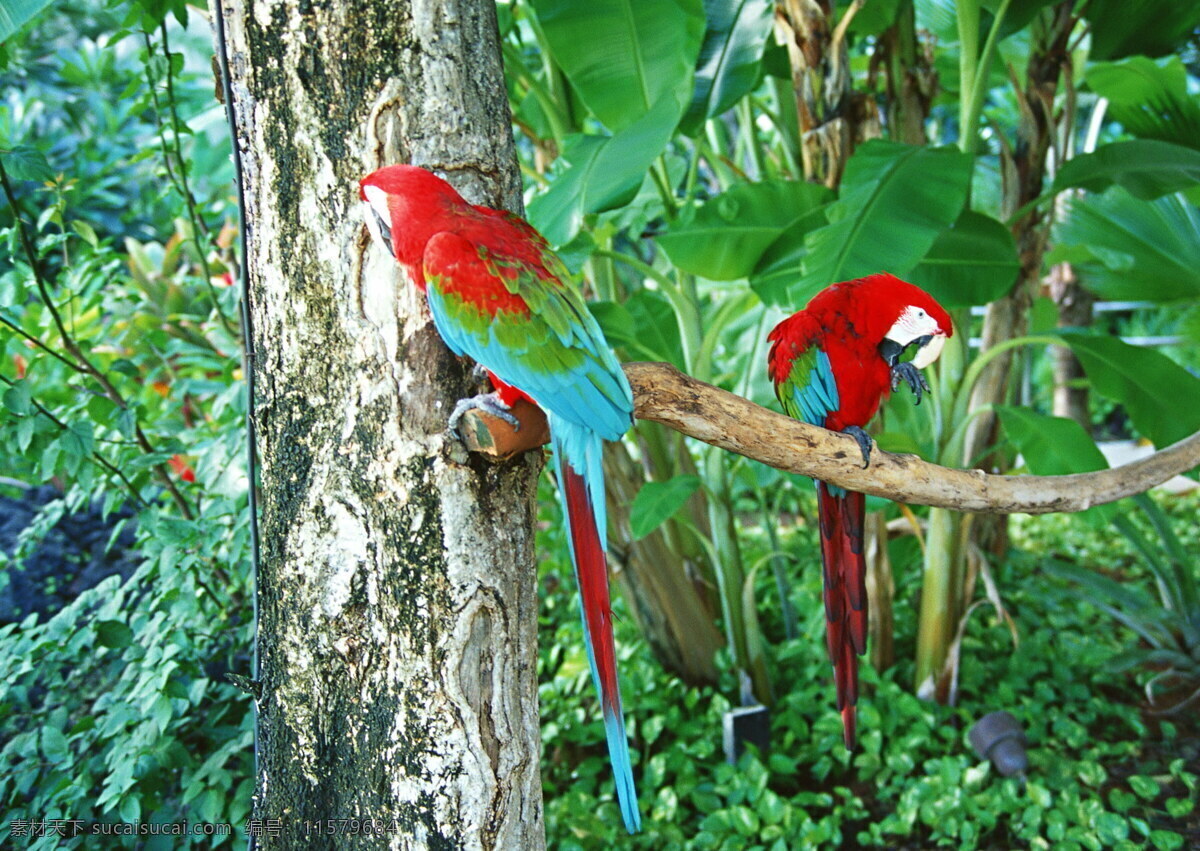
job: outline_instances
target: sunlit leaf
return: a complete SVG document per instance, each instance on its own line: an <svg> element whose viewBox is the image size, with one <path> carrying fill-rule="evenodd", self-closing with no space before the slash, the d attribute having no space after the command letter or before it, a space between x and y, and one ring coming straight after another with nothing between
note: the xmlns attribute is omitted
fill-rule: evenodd
<svg viewBox="0 0 1200 851"><path fill-rule="evenodd" d="M828 284L883 271L902 276L916 265L946 228L958 219L966 200L973 158L952 148L928 148L875 140L860 146L846 166L839 199L826 208L828 224L808 234L805 240L806 255L803 261L803 277L789 290L792 303L802 303Z"/></svg>
<svg viewBox="0 0 1200 851"><path fill-rule="evenodd" d="M692 75L706 26L702 0L589 0L581 3L570 0L533 0L532 4L555 59L592 113L614 133L630 126L666 101L670 103L675 123L691 99Z"/></svg>
<svg viewBox="0 0 1200 851"><path fill-rule="evenodd" d="M570 166L555 177L549 189L531 201L527 211L531 222L554 246L569 242L579 231L586 215L625 205L636 195L650 165L659 155L670 138L677 118L677 111L671 101L663 99L655 109L642 117L637 123L610 137L578 134L568 139L561 159Z"/></svg>
<svg viewBox="0 0 1200 851"><path fill-rule="evenodd" d="M51 4L51 0L5 0L0 5L0 41L5 41L13 35L27 22L31 20L44 9Z"/></svg>
<svg viewBox="0 0 1200 851"><path fill-rule="evenodd" d="M1200 148L1200 99L1187 93L1187 70L1178 56L1173 56L1166 61L1155 62L1143 56L1134 56L1118 63L1094 63L1088 66L1086 81L1092 90L1109 101L1108 116L1121 124L1128 133L1144 139L1156 139L1194 148Z"/></svg>
<svg viewBox="0 0 1200 851"><path fill-rule="evenodd" d="M1049 258L1050 262L1070 261L1079 268L1081 284L1104 299L1168 301L1200 296L1200 215L1195 206L1179 195L1166 196L1150 202L1139 200L1120 190L1112 190L1101 195L1091 195L1070 200L1065 218L1056 230L1056 244Z"/></svg>
<svg viewBox="0 0 1200 851"><path fill-rule="evenodd" d="M1123 405L1137 430L1160 448L1182 439L1200 429L1200 379L1155 349L1130 345L1117 338L1082 332L1064 331L1061 335L1080 361L1092 387L1097 393Z"/></svg>
<svg viewBox="0 0 1200 851"><path fill-rule="evenodd" d="M805 182L776 180L753 184L742 184L704 203L690 220L673 226L657 240L674 265L684 271L715 280L732 280L748 276L755 268L764 252L785 230L808 217L832 196L828 189Z"/></svg>
<svg viewBox="0 0 1200 851"><path fill-rule="evenodd" d="M707 27L695 71L695 84L691 102L680 125L689 132L697 131L705 119L723 113L753 88L759 77L761 59L772 32L773 4L767 0L704 0Z"/></svg>

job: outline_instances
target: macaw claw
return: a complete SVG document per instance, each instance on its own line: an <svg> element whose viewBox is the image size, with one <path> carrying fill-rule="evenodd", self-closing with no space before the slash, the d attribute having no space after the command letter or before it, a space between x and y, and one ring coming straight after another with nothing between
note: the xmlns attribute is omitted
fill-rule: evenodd
<svg viewBox="0 0 1200 851"><path fill-rule="evenodd" d="M891 387L893 391L897 389L902 380L907 383L916 398L916 405L920 404L922 397L922 391L930 392L931 388L924 376L911 362L900 362L891 366Z"/></svg>
<svg viewBox="0 0 1200 851"><path fill-rule="evenodd" d="M511 412L511 408L501 400L498 393L492 392L462 399L458 401L448 421L448 427L455 432L461 434L458 430L458 424L465 413L470 410L480 410L511 425L516 432L520 430L520 422Z"/></svg>
<svg viewBox="0 0 1200 851"><path fill-rule="evenodd" d="M842 433L851 436L858 442L864 460L863 469L869 468L872 439L868 433L859 426L848 426L842 430Z"/></svg>

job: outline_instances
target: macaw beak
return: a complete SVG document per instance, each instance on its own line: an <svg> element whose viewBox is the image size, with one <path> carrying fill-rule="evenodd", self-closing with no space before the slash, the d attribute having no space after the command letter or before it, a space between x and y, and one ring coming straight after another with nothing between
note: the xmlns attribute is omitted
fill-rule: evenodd
<svg viewBox="0 0 1200 851"><path fill-rule="evenodd" d="M885 338L878 347L879 354L889 366L893 367L900 363L900 359L905 351L912 346L917 346L917 352L911 362L916 369L922 369L936 361L943 349L947 338L945 334L937 334L921 336L904 345L890 338Z"/></svg>
<svg viewBox="0 0 1200 851"><path fill-rule="evenodd" d="M921 338L915 341L919 346L918 351L911 362L917 369L923 369L936 361L943 350L947 338L942 332L934 335Z"/></svg>

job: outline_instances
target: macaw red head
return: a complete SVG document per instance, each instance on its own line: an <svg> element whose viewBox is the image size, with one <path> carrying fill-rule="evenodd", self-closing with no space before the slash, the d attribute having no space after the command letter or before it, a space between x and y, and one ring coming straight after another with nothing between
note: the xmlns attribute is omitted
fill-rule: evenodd
<svg viewBox="0 0 1200 851"><path fill-rule="evenodd" d="M427 240L439 229L442 213L468 205L453 187L443 179L421 167L409 165L396 165L381 168L360 180L360 198L365 202L364 217L372 236L402 263L411 266L419 263Z"/></svg>
<svg viewBox="0 0 1200 851"><path fill-rule="evenodd" d="M879 352L890 365L895 365L907 347L917 345L917 351L912 361L914 367L921 370L933 363L940 355L946 341L953 333L952 321L946 310L925 291L888 273L880 273L832 286L813 299L809 309L820 299L827 298L852 317L856 328Z"/></svg>
<svg viewBox="0 0 1200 851"><path fill-rule="evenodd" d="M915 344L918 348L912 362L917 369L923 369L938 359L947 340L953 333L953 325L948 312L930 295L916 286L900 280L886 272L870 277L878 280L890 313L894 317L881 345L881 353L888 360L886 349L892 348L897 359L902 351Z"/></svg>

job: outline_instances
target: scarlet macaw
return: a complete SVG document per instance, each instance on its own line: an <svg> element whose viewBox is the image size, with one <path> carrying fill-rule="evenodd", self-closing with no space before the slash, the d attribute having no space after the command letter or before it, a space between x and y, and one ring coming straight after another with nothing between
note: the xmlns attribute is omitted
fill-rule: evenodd
<svg viewBox="0 0 1200 851"><path fill-rule="evenodd" d="M875 414L882 400L904 380L920 403L922 392L930 389L919 370L934 362L953 331L949 314L926 292L889 274L883 273L831 285L816 295L805 308L779 323L769 335L768 371L785 413L804 422L851 435L859 442L865 466L869 465L871 439L863 429ZM863 548L864 495L817 480L819 520L821 535L827 648L834 668L838 708L842 715L846 748L854 748L858 683L858 656L865 651L868 613ZM918 348L912 361L901 362L901 354L913 344Z"/></svg>
<svg viewBox="0 0 1200 851"><path fill-rule="evenodd" d="M603 440L617 441L632 425L633 395L623 370L560 260L532 226L513 214L467 203L445 180L417 166L397 165L377 170L359 182L369 230L405 268L413 283L424 292L438 333L455 354L470 356L488 371L496 391L459 402L450 420L452 428L464 411L477 406L518 426L508 409L522 396L539 405L547 415L559 488L568 520L570 546L580 592L586 644L594 682L599 693L619 804L626 827L632 834L641 828L618 684L606 557L606 520L602 458Z"/></svg>

